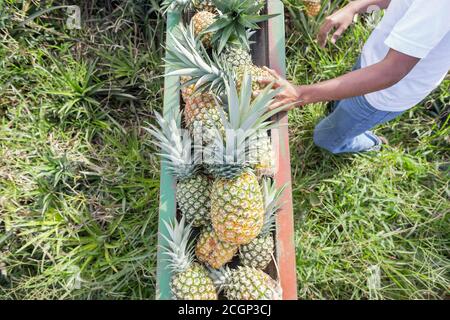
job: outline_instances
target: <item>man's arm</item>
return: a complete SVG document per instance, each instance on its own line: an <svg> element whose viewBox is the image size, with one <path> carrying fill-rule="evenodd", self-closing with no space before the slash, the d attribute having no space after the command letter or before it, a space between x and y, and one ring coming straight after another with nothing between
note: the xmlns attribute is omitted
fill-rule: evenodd
<svg viewBox="0 0 450 320"><path fill-rule="evenodd" d="M320 46L324 47L326 43L329 34L331 30L335 29L335 31L331 38L331 42L334 44L342 35L346 30L352 23L355 15L359 13L367 12L368 8L372 6L375 6L381 9L386 9L389 5L391 0L356 0L351 2L347 5L326 18L318 33L318 42Z"/></svg>
<svg viewBox="0 0 450 320"><path fill-rule="evenodd" d="M286 80L281 78L272 71L272 74L278 78L278 80L274 87L283 87L284 89L277 97L276 101L272 106L272 108L288 105L290 110L294 107L312 103L346 99L350 97L359 96L385 89L394 85L404 78L421 59L410 56L391 49L383 60L371 66L351 72L337 78L311 85L294 86ZM270 80L264 80L263 83L270 83Z"/></svg>
<svg viewBox="0 0 450 320"><path fill-rule="evenodd" d="M354 71L334 79L311 85L303 86L299 87L298 92L300 100L303 100L302 104L345 99L350 97L359 96L378 91L388 88L394 85L404 78L414 67L421 59L410 56L391 49L383 60L378 63L365 68Z"/></svg>

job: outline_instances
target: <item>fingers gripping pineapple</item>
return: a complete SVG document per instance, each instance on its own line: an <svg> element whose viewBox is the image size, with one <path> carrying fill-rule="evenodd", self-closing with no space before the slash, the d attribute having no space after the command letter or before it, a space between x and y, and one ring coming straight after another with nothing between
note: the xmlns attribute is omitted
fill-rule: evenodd
<svg viewBox="0 0 450 320"><path fill-rule="evenodd" d="M260 270L251 267L243 266L245 267L240 266L236 269L230 269L227 267L216 270L210 270L214 282L219 289L219 292L223 291L228 300L281 300L282 294L282 290L278 283L267 274Z"/></svg>
<svg viewBox="0 0 450 320"><path fill-rule="evenodd" d="M263 225L264 215L264 199L256 176L249 168L249 147L255 139L258 131L268 129L272 123L267 121L271 116L280 111L280 109L267 112L268 108L278 91L271 90L269 85L255 100L251 100L251 79L250 75L245 75L241 92L238 96L234 81L230 80L227 90L228 110L229 121L224 115L222 119L225 130L225 137L216 130L216 138L211 146L204 147L204 162L208 171L216 178L211 191L211 219L213 227L219 239L224 242L240 245L249 243L258 236Z"/></svg>
<svg viewBox="0 0 450 320"><path fill-rule="evenodd" d="M263 270L267 267L272 260L275 246L274 240L272 232L274 228L276 213L280 208L279 200L284 188L276 189L275 183L270 182L272 180L265 178L262 183L265 207L265 215L263 228L259 236L246 245L241 246L239 250L240 252L239 256L241 263L245 266Z"/></svg>
<svg viewBox="0 0 450 320"><path fill-rule="evenodd" d="M208 273L207 269L203 266L193 261L193 249L190 242L190 238L192 234L192 230L190 226L185 224L184 216L179 223L175 220L174 222L170 223L165 222L165 226L168 232L168 237L163 236L168 245L164 248L169 262L169 267L173 273L170 284L171 290L175 299L180 300L217 300L217 294L213 282Z"/></svg>
<svg viewBox="0 0 450 320"><path fill-rule="evenodd" d="M207 225L209 221L211 182L210 178L198 172L198 155L192 153L192 141L189 135L184 132L180 129L181 115L180 112L167 115L167 120L157 113L156 116L159 127L151 125L147 130L156 140L151 142L160 147L162 157L168 167L169 172L177 179L176 194L177 202L181 212L186 218L191 223L195 226Z"/></svg>
<svg viewBox="0 0 450 320"><path fill-rule="evenodd" d="M216 269L221 267L232 260L233 256L237 253L238 249L238 245L223 242L219 239L214 230L211 226L207 226L207 227L203 229L198 239L196 247L196 255L199 261L206 263L210 266Z"/></svg>

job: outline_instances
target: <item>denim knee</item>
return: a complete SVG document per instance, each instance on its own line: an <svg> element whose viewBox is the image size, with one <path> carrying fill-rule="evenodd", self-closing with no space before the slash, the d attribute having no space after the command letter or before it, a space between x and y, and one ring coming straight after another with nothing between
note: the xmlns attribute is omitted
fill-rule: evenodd
<svg viewBox="0 0 450 320"><path fill-rule="evenodd" d="M332 144L332 142L335 138L332 134L331 130L327 130L322 127L323 123L321 122L315 127L313 136L313 140L316 146L325 149L330 152L334 154L338 153L338 148Z"/></svg>

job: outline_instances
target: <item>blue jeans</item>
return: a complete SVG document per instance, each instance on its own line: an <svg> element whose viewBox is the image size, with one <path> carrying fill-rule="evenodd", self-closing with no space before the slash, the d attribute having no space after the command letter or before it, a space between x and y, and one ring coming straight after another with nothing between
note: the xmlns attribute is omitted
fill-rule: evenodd
<svg viewBox="0 0 450 320"><path fill-rule="evenodd" d="M394 119L403 113L401 112L390 112L378 110L371 106L364 96L358 96L336 102L334 111L317 125L314 131L314 141L316 145L334 154L345 153L352 153L379 150L381 145L381 140L369 130L376 126ZM359 60L353 70L361 68Z"/></svg>

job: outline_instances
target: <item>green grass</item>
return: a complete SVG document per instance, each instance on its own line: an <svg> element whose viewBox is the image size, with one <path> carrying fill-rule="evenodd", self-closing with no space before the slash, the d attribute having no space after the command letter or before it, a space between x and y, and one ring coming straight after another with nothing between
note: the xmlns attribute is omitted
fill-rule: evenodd
<svg viewBox="0 0 450 320"><path fill-rule="evenodd" d="M112 2L97 0L82 5L83 29L66 30L64 9L39 14L44 7L29 2L3 1L4 10L0 16L0 299L153 299L155 294L156 243L159 172L158 160L142 127L162 105L161 46L164 24L149 0ZM377 129L390 140L391 146L376 154L333 156L315 147L311 139L314 126L324 115L325 106L318 104L290 112L294 207L295 211L299 298L305 299L417 299L446 298L449 286L449 130L450 80L446 80L427 100L398 119ZM291 14L302 23L294 24L293 35L288 41L288 75L298 83L311 83L336 76L350 70L370 29L367 20L360 21L335 47L325 50L317 48L310 33L319 23L303 18L299 1L290 0ZM27 25L20 25L23 20L36 13L37 18ZM46 8L66 3L62 1L47 1Z"/></svg>

